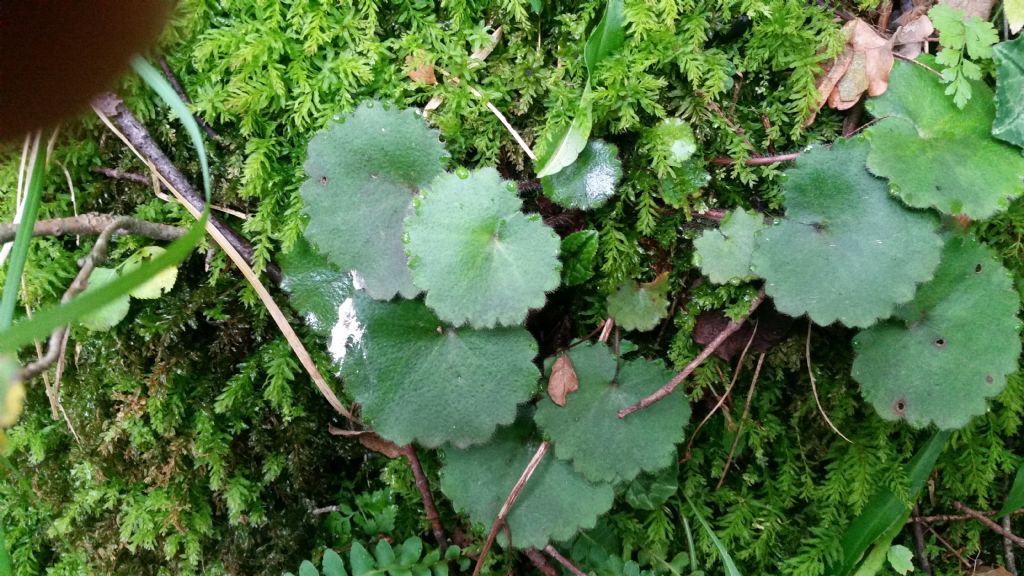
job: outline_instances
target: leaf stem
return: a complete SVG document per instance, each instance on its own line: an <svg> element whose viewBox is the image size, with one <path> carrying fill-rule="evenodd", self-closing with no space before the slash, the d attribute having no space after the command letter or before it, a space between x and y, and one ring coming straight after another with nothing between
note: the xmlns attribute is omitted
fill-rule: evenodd
<svg viewBox="0 0 1024 576"><path fill-rule="evenodd" d="M426 517L431 526L432 532L443 556L447 548L447 539L431 494L428 481L425 475L414 446L410 444L402 448L402 452L408 461L413 472L416 486L421 495Z"/></svg>

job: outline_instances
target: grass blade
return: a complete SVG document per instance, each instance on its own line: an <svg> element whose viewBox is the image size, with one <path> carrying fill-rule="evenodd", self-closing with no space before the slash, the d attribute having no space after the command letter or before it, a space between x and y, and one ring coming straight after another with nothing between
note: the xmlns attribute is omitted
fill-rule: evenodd
<svg viewBox="0 0 1024 576"><path fill-rule="evenodd" d="M687 500L695 517L704 529L716 548L723 563L726 576L742 576L731 556L725 546L718 538L709 524L703 517L697 509L691 500L687 496Z"/></svg>
<svg viewBox="0 0 1024 576"><path fill-rule="evenodd" d="M15 239L3 289L3 295L0 301L0 331L11 326L17 304L20 281L27 258L34 225L37 218L45 173L45 150L41 143L41 133L34 135L30 154L29 179L24 209Z"/></svg>

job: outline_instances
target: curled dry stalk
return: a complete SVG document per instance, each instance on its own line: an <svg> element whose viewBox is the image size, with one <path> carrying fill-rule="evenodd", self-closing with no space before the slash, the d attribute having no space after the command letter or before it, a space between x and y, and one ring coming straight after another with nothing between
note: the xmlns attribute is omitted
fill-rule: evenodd
<svg viewBox="0 0 1024 576"><path fill-rule="evenodd" d="M752 400L761 369L767 353L761 353L758 359L745 402L744 409L742 414L725 464L719 480L716 486L716 490L720 489L724 482L731 465L743 428L743 426L748 416Z"/></svg>
<svg viewBox="0 0 1024 576"><path fill-rule="evenodd" d="M810 381L814 398L818 409L826 422L832 430L847 442L852 443L852 441L840 431L833 423L823 407L817 390L815 377L813 373L813 369L811 361L810 348L812 324L808 319L808 327L805 345L806 362Z"/></svg>

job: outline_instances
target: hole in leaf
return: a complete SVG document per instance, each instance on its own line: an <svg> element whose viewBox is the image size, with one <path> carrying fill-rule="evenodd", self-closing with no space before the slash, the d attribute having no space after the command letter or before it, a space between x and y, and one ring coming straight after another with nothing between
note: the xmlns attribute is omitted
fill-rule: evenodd
<svg viewBox="0 0 1024 576"><path fill-rule="evenodd" d="M328 183L328 178L325 176L321 176L319 180L321 186L326 186Z"/></svg>
<svg viewBox="0 0 1024 576"><path fill-rule="evenodd" d="M943 338L939 338L934 341L934 345L938 348L944 348L946 344L946 342Z"/></svg>
<svg viewBox="0 0 1024 576"><path fill-rule="evenodd" d="M990 374L985 377L986 383L991 384L994 382L994 379L992 375Z"/></svg>
<svg viewBox="0 0 1024 576"><path fill-rule="evenodd" d="M982 264L981 265L980 263L975 266L975 273L980 273L982 270L983 269Z"/></svg>
<svg viewBox="0 0 1024 576"><path fill-rule="evenodd" d="M894 412L897 416L904 416L906 412L906 403L905 399L901 399L897 400L893 406Z"/></svg>

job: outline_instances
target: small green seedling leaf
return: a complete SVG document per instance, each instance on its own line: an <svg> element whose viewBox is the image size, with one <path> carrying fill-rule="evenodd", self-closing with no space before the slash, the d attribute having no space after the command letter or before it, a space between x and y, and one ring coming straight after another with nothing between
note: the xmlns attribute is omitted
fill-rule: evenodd
<svg viewBox="0 0 1024 576"><path fill-rule="evenodd" d="M323 576L347 576L342 559L333 549L327 549L324 553L322 563Z"/></svg>
<svg viewBox="0 0 1024 576"><path fill-rule="evenodd" d="M283 274L281 288L287 292L292 307L302 314L308 326L320 335L328 335L338 319L338 311L341 304L353 295L352 283L349 275L341 272L305 240L300 238L289 253L279 256L278 261Z"/></svg>
<svg viewBox="0 0 1024 576"><path fill-rule="evenodd" d="M145 283L136 287L129 292L130 296L139 299L155 299L170 291L175 284L178 272L177 267L172 266L161 270ZM149 246L140 249L126 260L121 266L125 274L139 268L146 262L165 252L164 248L153 246Z"/></svg>
<svg viewBox="0 0 1024 576"><path fill-rule="evenodd" d="M976 16L967 16L961 9L940 3L929 9L928 16L939 34L940 50L935 58L935 63L942 66L941 75L941 82L948 84L944 94L952 95L954 104L962 109L971 98L973 93L972 81L982 80L982 72L977 61L991 58L993 45L1000 39L992 24Z"/></svg>
<svg viewBox="0 0 1024 576"><path fill-rule="evenodd" d="M995 137L1020 147L1024 147L1024 98L1020 98L1024 91L1024 35L1011 42L1002 42L994 47L994 57L996 65L996 97L995 102L996 112L992 133ZM1020 13L1020 21L1024 24L1024 0L1016 0ZM1009 18L1010 3L1009 0L1003 4Z"/></svg>
<svg viewBox="0 0 1024 576"><path fill-rule="evenodd" d="M607 0L604 13L601 19L588 37L584 50L584 60L588 72L588 76L592 77L598 65L605 59L619 50L625 41L625 12L623 0Z"/></svg>
<svg viewBox="0 0 1024 576"><path fill-rule="evenodd" d="M570 464L548 454L539 464L506 519L512 547L519 549L531 547L541 549L550 542L568 540L579 530L594 527L598 517L610 508L614 499L614 491L610 485L592 483L573 470ZM468 514L473 521L487 528L493 523L504 501L538 448L539 441L528 420L521 419L514 425L500 430L488 444L464 449L444 448L445 462L441 472L441 489L451 500L457 510ZM501 532L496 540L505 547L509 544Z"/></svg>
<svg viewBox="0 0 1024 576"><path fill-rule="evenodd" d="M765 228L764 218L759 213L738 210L725 216L718 229L705 231L693 242L701 269L713 283L721 284L741 282L752 277L751 262L755 246L755 235Z"/></svg>
<svg viewBox="0 0 1024 576"><path fill-rule="evenodd" d="M954 237L947 242L942 261L933 280L920 287L913 301L896 309L895 317L860 333L854 339L856 355L852 370L853 377L861 384L862 393L882 417L892 420L902 419L918 429L934 423L941 429L959 428L967 424L971 417L986 412L988 399L1003 391L1007 375L1016 370L1022 344L1017 330L1018 294L1013 288L1010 274L989 251L972 238Z"/></svg>
<svg viewBox="0 0 1024 576"><path fill-rule="evenodd" d="M546 292L556 289L560 282L559 237L536 216L520 213L522 203L516 194L514 183L504 182L493 167L472 172L465 177L447 173L437 179L419 201L415 212L406 222L407 244L415 285L427 292L425 303L443 320L457 326L468 324L477 328L488 328L497 325L518 325L524 321L529 309L543 307Z"/></svg>
<svg viewBox="0 0 1024 576"><path fill-rule="evenodd" d="M575 162L552 175L542 179L545 195L559 205L572 209L590 210L602 205L615 194L617 184L622 175L621 163L618 158L617 147L601 140L591 140L581 152Z"/></svg>
<svg viewBox="0 0 1024 576"><path fill-rule="evenodd" d="M299 576L320 576L318 571L311 561L305 559L300 565Z"/></svg>
<svg viewBox="0 0 1024 576"><path fill-rule="evenodd" d="M635 509L644 510L657 510L678 491L678 463L674 462L672 465L656 472L650 473L643 473L638 476L627 485L624 495L626 502Z"/></svg>
<svg viewBox="0 0 1024 576"><path fill-rule="evenodd" d="M536 148L537 158L537 177L541 179L548 177L557 173L574 162L587 145L592 127L592 104L590 100L590 90L588 85L584 92L579 110L571 123L559 127L545 134L538 143Z"/></svg>
<svg viewBox="0 0 1024 576"><path fill-rule="evenodd" d="M913 558L913 554L909 549L902 545L897 544L890 547L887 553L887 559L891 567L899 574L904 575L914 571Z"/></svg>
<svg viewBox="0 0 1024 576"><path fill-rule="evenodd" d="M618 417L618 411L637 402L655 391L675 375L660 362L640 359L626 362L616 371L616 358L605 344L576 346L568 352L579 380L579 389L567 398L564 407L559 407L548 398L541 399L534 419L540 428L553 442L556 455L560 458L572 462L574 468L590 481L616 483L630 481L643 471L654 471L670 466L676 457L675 445L683 439L691 411L686 396L677 392L643 411L625 418Z"/></svg>
<svg viewBox="0 0 1024 576"><path fill-rule="evenodd" d="M907 210L889 195L884 181L870 175L864 167L868 146L862 139L837 142L830 149L815 147L802 154L795 167L787 171L784 185L786 216L780 223L765 229L758 236L752 266L754 273L766 279L766 290L780 312L794 317L807 313L813 321L827 326L838 320L847 326L866 327L891 314L894 305L911 300L918 284L931 278L940 258L942 241L937 232L937 220L931 215Z"/></svg>
<svg viewBox="0 0 1024 576"><path fill-rule="evenodd" d="M563 284L567 286L579 285L593 277L595 260L599 244L599 233L591 228L573 233L565 237L561 243L561 258L563 269Z"/></svg>
<svg viewBox="0 0 1024 576"><path fill-rule="evenodd" d="M616 292L608 297L607 304L609 314L619 326L626 330L634 330L645 331L653 329L666 316L669 303L667 297L669 287L668 272L661 274L651 282L642 284L630 280L621 285Z"/></svg>
<svg viewBox="0 0 1024 576"><path fill-rule="evenodd" d="M996 113L992 90L980 80L970 80L975 97L961 110L942 94L939 78L927 69L913 63L896 62L890 78L890 86L885 95L867 101L868 111L881 120L865 131L871 145L867 165L873 174L890 179L891 191L909 206L917 208L935 208L947 214L962 214L974 219L985 219L1006 208L1010 200L1024 192L1024 160L1019 149L993 138L991 132ZM935 64L926 55L918 59L926 65Z"/></svg>
<svg viewBox="0 0 1024 576"><path fill-rule="evenodd" d="M376 564L373 558L363 545L358 542L353 542L349 555L349 559L352 576L364 576L375 573L376 568Z"/></svg>
<svg viewBox="0 0 1024 576"><path fill-rule="evenodd" d="M310 140L305 168L308 178L300 190L310 219L305 235L332 262L345 271L356 270L371 297L390 300L396 293L410 299L419 292L412 282L402 241L402 224L411 211L414 196L441 172L446 154L437 131L429 129L412 109L400 110L387 109L381 103L364 103L341 123L335 122Z"/></svg>
<svg viewBox="0 0 1024 576"><path fill-rule="evenodd" d="M126 294L114 299L105 305L81 316L79 320L84 327L93 331L107 331L119 323L127 316L130 306L130 296ZM87 287L82 294L87 294L115 281L120 276L116 270L107 268L97 267L90 274Z"/></svg>
<svg viewBox="0 0 1024 576"><path fill-rule="evenodd" d="M649 139L651 143L648 147L652 155L664 165L674 167L681 167L693 156L697 149L696 139L692 129L689 124L678 118L666 118L652 129Z"/></svg>
<svg viewBox="0 0 1024 576"><path fill-rule="evenodd" d="M431 448L447 443L462 447L487 441L498 426L511 423L515 419L517 404L527 401L536 388L539 373L532 361L537 352L536 343L526 330L518 327L486 330L458 329L444 325L423 303L415 301L378 302L360 294L343 306L339 324L348 327L343 336L337 333L331 347L340 363L348 388L362 407L364 415L379 435L401 446L414 441Z"/></svg>

